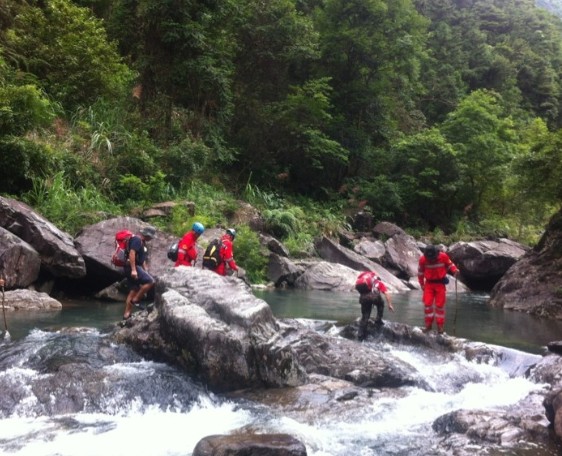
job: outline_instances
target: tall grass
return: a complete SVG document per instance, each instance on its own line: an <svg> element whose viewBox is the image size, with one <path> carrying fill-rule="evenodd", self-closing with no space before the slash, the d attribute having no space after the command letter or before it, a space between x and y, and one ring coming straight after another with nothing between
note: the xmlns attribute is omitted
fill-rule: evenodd
<svg viewBox="0 0 562 456"><path fill-rule="evenodd" d="M57 227L73 236L84 226L121 214L121 209L105 197L94 187L90 185L74 189L61 171L48 180L34 179L32 189L22 196L23 200Z"/></svg>

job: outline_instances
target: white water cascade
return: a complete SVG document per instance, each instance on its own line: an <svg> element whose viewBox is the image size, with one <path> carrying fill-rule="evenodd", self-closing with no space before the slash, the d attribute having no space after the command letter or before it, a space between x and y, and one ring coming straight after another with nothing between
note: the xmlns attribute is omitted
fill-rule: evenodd
<svg viewBox="0 0 562 456"><path fill-rule="evenodd" d="M337 409L316 413L312 405L299 404L290 406L283 400L273 404L244 398L232 399L211 394L180 371L166 365L142 360L127 349L115 346L96 330L65 333L50 333L36 330L21 340L0 342L0 454L18 456L69 456L82 455L189 456L200 439L208 435L229 433L244 429L260 432L286 432L305 443L309 456L426 455L440 437L432 429L433 420L454 410L502 410L544 387L515 374L510 365L497 367L468 361L460 355L438 354L421 349L382 344L376 348L388 351L417 370L429 386L425 388L410 387L388 390L374 390L370 396L358 396L340 404ZM82 405L79 411L62 412L77 403Z"/></svg>

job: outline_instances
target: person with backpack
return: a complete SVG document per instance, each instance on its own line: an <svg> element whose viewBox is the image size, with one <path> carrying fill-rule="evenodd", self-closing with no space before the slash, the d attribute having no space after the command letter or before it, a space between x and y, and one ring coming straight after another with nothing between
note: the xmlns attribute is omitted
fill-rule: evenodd
<svg viewBox="0 0 562 456"><path fill-rule="evenodd" d="M178 245L177 259L175 263L175 268L181 265L188 266L192 266L195 264L198 254L196 246L196 242L199 237L205 230L204 226L200 222L196 222L192 225L192 229L186 233L184 235L179 242Z"/></svg>
<svg viewBox="0 0 562 456"><path fill-rule="evenodd" d="M233 248L233 242L236 236L236 231L232 228L228 228L220 240L215 240L210 243L205 252L203 260L203 268L214 270L217 274L225 276L227 273L227 269L234 271L238 274L238 267L234 259Z"/></svg>
<svg viewBox="0 0 562 456"><path fill-rule="evenodd" d="M420 257L418 265L418 281L423 291L424 317L425 328L422 331L426 333L432 330L434 320L436 321L438 334L443 334L445 321L446 285L449 281L447 277L447 272L457 277L459 270L446 253L441 251L435 245L428 245L425 249L424 254Z"/></svg>
<svg viewBox="0 0 562 456"><path fill-rule="evenodd" d="M355 286L356 290L360 293L359 302L361 306L361 312L362 316L359 325L358 338L360 342L366 339L368 322L374 305L377 309L377 313L375 321L375 326L380 327L384 325L383 318L384 303L382 295L384 295L388 304L389 309L394 313L394 308L391 301L390 295L386 286L378 275L373 271L364 271L357 277Z"/></svg>
<svg viewBox="0 0 562 456"><path fill-rule="evenodd" d="M147 271L148 250L146 244L155 237L156 232L155 228L151 226L147 226L141 230L139 234L134 235L128 240L127 256L128 260L124 268L125 275L129 286L129 292L126 299L125 310L123 316L123 322L130 318L134 305L139 303L144 297L155 285L155 280Z"/></svg>

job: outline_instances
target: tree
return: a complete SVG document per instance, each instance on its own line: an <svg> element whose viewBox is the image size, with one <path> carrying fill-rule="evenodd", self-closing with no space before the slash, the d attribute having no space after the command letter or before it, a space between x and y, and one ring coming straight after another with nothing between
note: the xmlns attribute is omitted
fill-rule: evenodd
<svg viewBox="0 0 562 456"><path fill-rule="evenodd" d="M67 0L48 0L36 6L22 7L12 26L6 33L6 43L19 59L19 66L25 71L34 75L45 90L53 99L60 102L66 110L72 110L82 104L88 104L100 97L114 97L122 94L132 76L128 68L123 64L114 44L108 42L105 30L99 20L94 19L88 9L77 7Z"/></svg>
<svg viewBox="0 0 562 456"><path fill-rule="evenodd" d="M458 154L437 128L433 128L405 138L395 142L390 149L391 164L389 168L390 179L397 184L399 194L402 205L402 212L397 214L399 220L411 226L426 226L430 231L438 227L444 230L449 230L454 225L455 217L463 211L458 197L461 185Z"/></svg>
<svg viewBox="0 0 562 456"><path fill-rule="evenodd" d="M440 127L440 131L455 150L458 155L459 176L462 193L459 203L473 208L473 214L477 214L485 200L494 200L495 191L502 187L507 168L515 155L517 138L515 132L513 121L504 115L500 95L483 90L473 92L461 101L456 110L449 114L446 119Z"/></svg>
<svg viewBox="0 0 562 456"><path fill-rule="evenodd" d="M252 177L258 184L271 184L277 174L289 175L294 183L308 185L307 180L311 177L310 168L312 161L318 159L316 165L323 162L322 154L325 146L327 156L336 150L338 145L334 143L326 132L331 122L330 113L330 89L328 81L324 79L314 80L310 74L310 66L318 57L318 36L310 19L297 11L294 0L267 0L263 2L247 1L244 16L236 32L238 47L236 54L235 91L235 112L231 129L230 139L239 151L239 161L241 172ZM303 159L304 182L300 180L298 164Z"/></svg>
<svg viewBox="0 0 562 456"><path fill-rule="evenodd" d="M332 137L350 151L350 160L348 170L350 176L357 175L370 149L387 143L399 131L417 131L423 125L415 105L421 89L419 75L421 61L425 58L424 43L425 21L415 10L409 0L327 0L315 16L315 24L321 35L322 58L319 62L317 71L322 76L329 77L333 88L334 118L338 120L333 125Z"/></svg>
<svg viewBox="0 0 562 456"><path fill-rule="evenodd" d="M233 0L220 0L215 2L182 0L139 0L135 2L119 0L114 12L122 17L124 10L129 14L124 26L128 29L136 28L134 36L121 36L121 48L130 51L134 66L139 72L139 92L142 112L153 135L166 140L174 139L174 125L180 125L178 135L181 139L186 129L194 137L208 138L214 134L215 148L220 148L222 130L228 122L232 114L232 78L233 66L232 59L235 46L230 24L236 20L236 10ZM177 124L173 124L173 116L179 120Z"/></svg>

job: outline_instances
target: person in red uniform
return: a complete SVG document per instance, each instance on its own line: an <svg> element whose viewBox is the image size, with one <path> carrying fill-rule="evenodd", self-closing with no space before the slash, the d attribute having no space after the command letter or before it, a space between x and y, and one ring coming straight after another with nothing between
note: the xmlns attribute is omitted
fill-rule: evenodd
<svg viewBox="0 0 562 456"><path fill-rule="evenodd" d="M219 264L215 270L216 273L223 276L227 274L227 268L236 272L238 276L238 267L234 259L233 250L233 242L236 236L236 231L232 228L230 228L225 231L227 232L221 237L221 243L220 254L221 260Z"/></svg>
<svg viewBox="0 0 562 456"><path fill-rule="evenodd" d="M428 245L425 249L425 253L420 257L418 267L418 280L423 292L423 300L425 316L425 327L424 332L428 332L432 330L434 319L436 322L439 335L444 332L445 316L446 290L446 285L448 282L447 273L457 276L459 270L453 263L447 254L441 251L435 245Z"/></svg>
<svg viewBox="0 0 562 456"><path fill-rule="evenodd" d="M198 254L196 246L196 242L199 237L205 230L204 226L200 222L195 222L193 225L191 230L184 234L184 235L179 242L178 247L178 255L175 264L175 268L181 265L188 266L194 266Z"/></svg>
<svg viewBox="0 0 562 456"><path fill-rule="evenodd" d="M374 305L377 309L377 313L375 321L375 325L380 327L384 325L382 318L383 316L384 302L381 295L384 295L388 303L388 306L391 311L395 311L387 288L378 275L373 271L364 271L357 277L355 287L360 294L359 300L361 307L362 316L359 324L358 339L361 341L366 339L368 322Z"/></svg>

